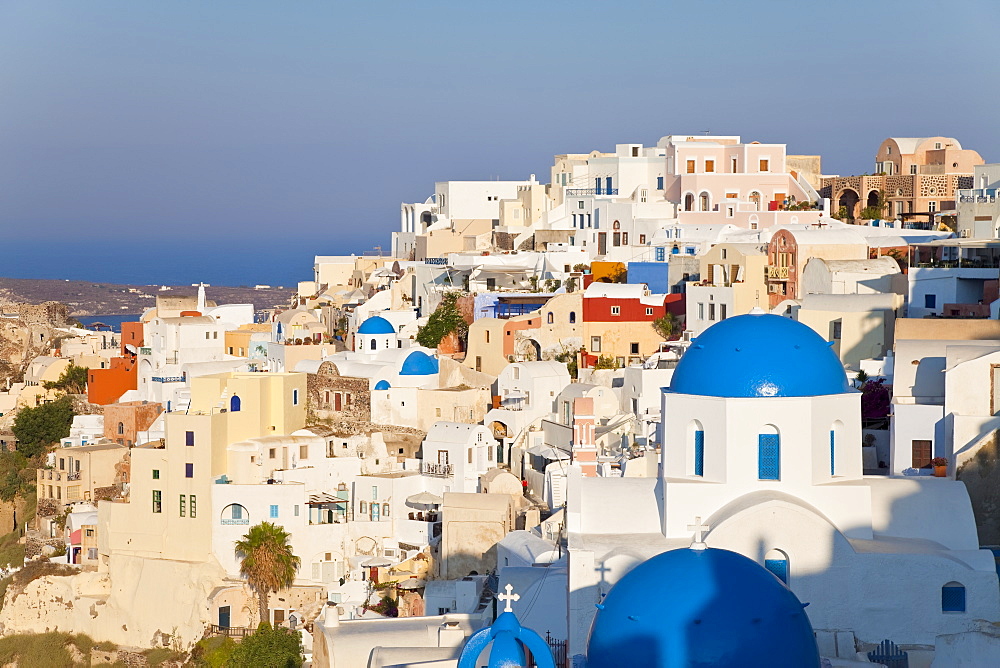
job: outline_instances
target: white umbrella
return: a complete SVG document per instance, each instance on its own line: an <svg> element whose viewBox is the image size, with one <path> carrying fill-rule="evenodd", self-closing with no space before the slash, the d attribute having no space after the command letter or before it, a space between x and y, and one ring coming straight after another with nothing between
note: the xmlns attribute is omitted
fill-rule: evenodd
<svg viewBox="0 0 1000 668"><path fill-rule="evenodd" d="M424 582L411 577L397 584L397 588L405 590L414 590L426 587Z"/></svg>
<svg viewBox="0 0 1000 668"><path fill-rule="evenodd" d="M443 498L425 491L407 497L406 504L412 507L421 507L441 505L443 502Z"/></svg>
<svg viewBox="0 0 1000 668"><path fill-rule="evenodd" d="M362 566L367 568L376 567L386 567L390 566L392 562L384 557L380 557L376 556L362 563Z"/></svg>

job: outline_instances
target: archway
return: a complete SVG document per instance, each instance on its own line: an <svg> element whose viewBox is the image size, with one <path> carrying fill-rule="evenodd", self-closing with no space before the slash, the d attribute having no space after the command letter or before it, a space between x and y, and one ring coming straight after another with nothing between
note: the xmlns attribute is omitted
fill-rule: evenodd
<svg viewBox="0 0 1000 668"><path fill-rule="evenodd" d="M694 196L691 192L685 195L684 204L684 211L694 211Z"/></svg>
<svg viewBox="0 0 1000 668"><path fill-rule="evenodd" d="M710 211L710 197L708 192L703 191L699 196L700 211Z"/></svg>
<svg viewBox="0 0 1000 668"><path fill-rule="evenodd" d="M787 586L789 579L789 561L786 553L777 549L770 549L765 556L764 567Z"/></svg>
<svg viewBox="0 0 1000 668"><path fill-rule="evenodd" d="M849 219L855 219L857 212L857 208L860 201L860 195L855 191L851 189L846 189L841 192L837 200L839 209L840 208L846 209L846 217Z"/></svg>

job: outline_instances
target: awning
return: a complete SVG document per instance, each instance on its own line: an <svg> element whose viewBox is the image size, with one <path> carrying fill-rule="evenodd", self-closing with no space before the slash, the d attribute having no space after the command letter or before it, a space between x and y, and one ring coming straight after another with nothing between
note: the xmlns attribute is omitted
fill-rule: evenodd
<svg viewBox="0 0 1000 668"><path fill-rule="evenodd" d="M71 545L77 545L81 544L82 540L82 528L72 532L70 537L70 541Z"/></svg>
<svg viewBox="0 0 1000 668"><path fill-rule="evenodd" d="M389 559L382 557L377 556L363 562L362 566L367 568L376 567L389 567L392 563Z"/></svg>
<svg viewBox="0 0 1000 668"><path fill-rule="evenodd" d="M542 457L546 459L555 460L567 460L571 459L570 455L564 452L545 445L537 445L530 448L526 451L529 454Z"/></svg>
<svg viewBox="0 0 1000 668"><path fill-rule="evenodd" d="M318 494L313 494L309 496L308 505L319 505L335 503L347 503L347 499L343 499L334 496L328 493L320 493Z"/></svg>

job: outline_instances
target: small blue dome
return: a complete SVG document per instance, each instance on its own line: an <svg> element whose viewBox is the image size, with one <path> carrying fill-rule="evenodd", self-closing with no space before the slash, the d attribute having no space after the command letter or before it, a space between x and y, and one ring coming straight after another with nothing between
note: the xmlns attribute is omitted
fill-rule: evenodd
<svg viewBox="0 0 1000 668"><path fill-rule="evenodd" d="M678 363L671 379L670 390L675 393L721 397L806 397L845 393L851 390L842 364L827 342L808 326L781 316L754 313L728 318L710 327L696 338Z"/></svg>
<svg viewBox="0 0 1000 668"><path fill-rule="evenodd" d="M395 334L396 330L388 320L379 316L373 316L363 322L357 331L358 334Z"/></svg>
<svg viewBox="0 0 1000 668"><path fill-rule="evenodd" d="M588 668L607 668L623 666L788 666L816 668L821 662L810 622L798 598L766 569L740 554L723 549L682 549L666 551L640 564L618 581L600 604L592 625L588 645Z"/></svg>
<svg viewBox="0 0 1000 668"><path fill-rule="evenodd" d="M388 390L392 387L385 379L378 381L375 385L373 389L376 390Z"/></svg>
<svg viewBox="0 0 1000 668"><path fill-rule="evenodd" d="M429 375L438 373L439 369L439 365L438 360L428 355L422 351L416 350L409 354L402 364L399 375Z"/></svg>

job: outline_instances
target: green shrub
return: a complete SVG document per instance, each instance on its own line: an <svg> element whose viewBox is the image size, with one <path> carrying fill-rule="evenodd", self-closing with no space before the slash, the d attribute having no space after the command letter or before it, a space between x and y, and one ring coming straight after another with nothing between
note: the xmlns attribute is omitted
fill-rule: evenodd
<svg viewBox="0 0 1000 668"><path fill-rule="evenodd" d="M458 308L457 302L462 293L458 291L453 291L445 294L439 306L429 317L426 325L420 327L416 336L416 341L422 346L435 349L444 337L452 333L457 333L462 343L467 339L468 331L468 325Z"/></svg>
<svg viewBox="0 0 1000 668"><path fill-rule="evenodd" d="M273 628L264 621L259 626L256 632L242 640L234 649L229 659L228 666L239 668L250 666L257 668L299 668L303 662L299 633L283 627Z"/></svg>
<svg viewBox="0 0 1000 668"><path fill-rule="evenodd" d="M233 639L225 636L218 636L203 639L196 644L191 654L191 663L198 668L223 668L229 664L233 652L237 644Z"/></svg>

